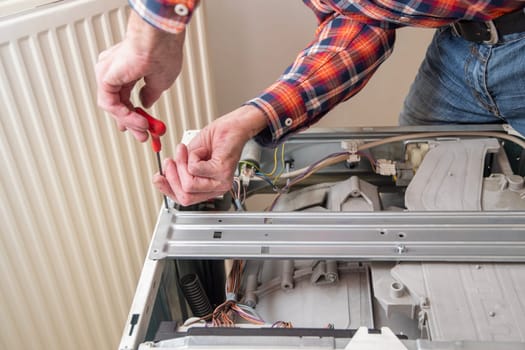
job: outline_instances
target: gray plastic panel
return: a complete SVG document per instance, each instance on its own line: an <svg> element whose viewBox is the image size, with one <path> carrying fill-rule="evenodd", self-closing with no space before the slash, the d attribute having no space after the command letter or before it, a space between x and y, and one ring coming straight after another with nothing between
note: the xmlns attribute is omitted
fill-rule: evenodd
<svg viewBox="0 0 525 350"><path fill-rule="evenodd" d="M411 293L415 294L419 298L427 298L428 302L427 312L431 338L435 341L444 340L512 341L525 341L525 266L521 264L507 264L423 263L419 264L411 263L401 263L391 270L393 277L403 283Z"/></svg>

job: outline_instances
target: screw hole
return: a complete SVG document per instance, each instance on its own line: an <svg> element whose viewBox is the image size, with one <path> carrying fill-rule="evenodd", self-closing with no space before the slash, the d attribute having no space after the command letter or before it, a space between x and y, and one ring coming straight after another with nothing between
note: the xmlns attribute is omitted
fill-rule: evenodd
<svg viewBox="0 0 525 350"><path fill-rule="evenodd" d="M407 235L403 232L399 232L401 233L398 233L398 237L401 238L405 238L406 236Z"/></svg>

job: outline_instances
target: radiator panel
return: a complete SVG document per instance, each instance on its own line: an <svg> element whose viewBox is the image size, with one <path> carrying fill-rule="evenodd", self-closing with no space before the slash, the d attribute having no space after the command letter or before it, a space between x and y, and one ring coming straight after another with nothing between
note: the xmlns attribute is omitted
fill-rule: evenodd
<svg viewBox="0 0 525 350"><path fill-rule="evenodd" d="M97 108L94 66L99 52L122 39L129 10L125 1L76 1L60 2L2 20L0 24L0 100L4 108L0 118L0 157L2 164L0 188L0 298L2 336L0 342L1 348L28 349L37 345L41 348L116 348L119 340L162 198L151 184L151 175L157 171L155 159L149 144L139 144L130 135L118 133L112 119ZM183 72L174 87L165 93L151 111L168 123L168 133L163 139L163 156L169 156L185 129L201 128L214 117L215 110L208 72L203 15L197 11L188 30Z"/></svg>

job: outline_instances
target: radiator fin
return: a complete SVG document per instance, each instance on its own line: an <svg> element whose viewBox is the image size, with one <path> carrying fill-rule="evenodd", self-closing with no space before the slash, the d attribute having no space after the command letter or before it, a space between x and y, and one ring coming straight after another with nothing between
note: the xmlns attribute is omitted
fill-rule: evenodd
<svg viewBox="0 0 525 350"><path fill-rule="evenodd" d="M2 334L0 348L29 349L36 346L47 349L116 349L121 335L162 199L151 183L151 175L157 171L156 162L149 143L139 144L129 135L118 132L112 119L97 108L94 66L99 52L122 39L129 11L125 1L78 0L59 2L0 21L0 98L3 108L0 118L0 256L0 301ZM168 133L163 139L163 157L171 155L184 130L202 128L216 115L209 79L203 14L198 9L187 32L183 72L174 87L163 95L151 112L167 122Z"/></svg>

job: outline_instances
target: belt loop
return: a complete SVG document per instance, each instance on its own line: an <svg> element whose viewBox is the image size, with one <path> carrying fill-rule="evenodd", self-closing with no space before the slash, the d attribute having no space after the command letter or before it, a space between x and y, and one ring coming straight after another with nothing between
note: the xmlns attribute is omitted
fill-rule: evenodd
<svg viewBox="0 0 525 350"><path fill-rule="evenodd" d="M459 30L458 29L458 23L456 22L454 22L450 24L452 32L455 36L460 37L461 35Z"/></svg>

